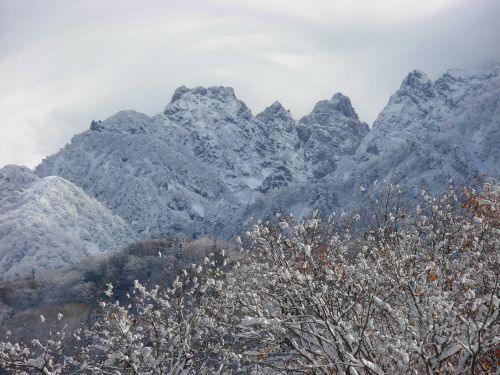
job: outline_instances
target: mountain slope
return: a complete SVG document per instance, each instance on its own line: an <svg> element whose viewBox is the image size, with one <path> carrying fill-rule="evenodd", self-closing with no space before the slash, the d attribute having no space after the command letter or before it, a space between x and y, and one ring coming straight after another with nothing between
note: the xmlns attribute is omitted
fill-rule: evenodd
<svg viewBox="0 0 500 375"><path fill-rule="evenodd" d="M207 202L219 202L212 209L230 210L234 199L217 176L210 169L206 170L200 164L192 163L192 157L185 155L186 151L176 147L172 147L161 139L169 137L165 128L153 129L160 124L153 119L148 119L148 126L144 131L137 127L136 117L143 118L144 115L120 112L99 124L100 130L91 130L74 137L69 145L59 154L48 158L36 171L41 175L60 175L84 189L89 194L102 202L115 213L121 216L133 227L136 232L145 237L162 237L178 232L190 233L196 230L197 223L210 214L206 208ZM121 124L122 128L116 129L117 124Z"/></svg>
<svg viewBox="0 0 500 375"><path fill-rule="evenodd" d="M376 120L370 133L363 141L353 159L353 163L346 163L343 170L344 174L349 170L356 169L349 178L358 178L360 183L368 185L377 180L387 179L401 184L407 189L413 189L416 195L422 187L435 192L443 189L450 178L459 184L467 183L482 175L494 177L500 176L500 96L500 65L486 69L466 70L450 70L433 82L421 71L413 71L405 79L400 88L390 99L388 104Z"/></svg>
<svg viewBox="0 0 500 375"><path fill-rule="evenodd" d="M81 187L90 195L101 201L116 214L122 216L143 238L176 235L194 237L207 233L215 233L230 236L238 230L244 210L270 191L316 179L316 172L324 157L310 154L313 148L321 147L323 153L338 158L347 153L353 153L368 128L360 123L348 100L337 96L326 102L326 111L315 108L310 117L297 122L279 103L275 103L255 117L242 101L238 100L231 87L190 88L178 88L164 112L151 118L133 111L122 111L103 121L92 123L90 130L74 137L69 145L58 153L47 158L35 169L40 176L58 175ZM303 138L298 128L309 131L308 139ZM323 177L335 168L326 168ZM346 100L350 111L346 112Z"/></svg>
<svg viewBox="0 0 500 375"><path fill-rule="evenodd" d="M300 120L298 131L306 159L311 162L313 170L313 177L316 179L326 176L335 170L339 161L346 155L351 155L355 153L361 141L369 131L367 123L360 123L359 119L354 109L351 104L350 99L340 93L336 93L330 100L318 102L311 113Z"/></svg>
<svg viewBox="0 0 500 375"><path fill-rule="evenodd" d="M133 235L127 224L120 218L114 215L97 201L88 197L81 189L59 177L40 178L27 168L15 166L6 166L0 170L0 274L4 277L25 276L31 273L33 269L37 271L56 268L79 261L90 255L94 255L119 248L130 240Z"/></svg>
<svg viewBox="0 0 500 375"><path fill-rule="evenodd" d="M500 64L476 69L456 69L448 71L433 83L422 71L412 71L403 81L400 88L391 98L353 154L346 153L337 161L335 171L313 184L300 184L288 187L277 193L263 197L247 210L245 216L250 217L270 216L276 210L285 208L298 217L310 214L316 209L326 213L348 208L363 201L363 190L376 192L384 188L383 180L401 186L406 198L418 198L422 189L437 193L447 188L450 178L457 186L473 183L482 177L500 178L500 83ZM313 153L319 149L313 146Z"/></svg>
<svg viewBox="0 0 500 375"><path fill-rule="evenodd" d="M362 186L380 188L375 182L385 180L401 184L409 198L417 196L422 188L437 192L445 188L450 178L460 184L469 182L480 174L499 177L500 67L496 65L476 70L450 70L433 83L423 72L411 71L370 129L360 121L348 97L337 92L331 99L317 103L312 112L298 121L277 101L255 117L228 87L193 88L179 87L162 113L151 118L133 111L120 112L103 121L93 122L90 130L74 137L64 149L44 160L35 170L41 176L58 175L79 186L125 220L143 238L176 235L191 237L212 233L228 236L235 234L249 217L266 215L278 209L292 212L299 216L306 215L316 208L327 212L351 206Z"/></svg>

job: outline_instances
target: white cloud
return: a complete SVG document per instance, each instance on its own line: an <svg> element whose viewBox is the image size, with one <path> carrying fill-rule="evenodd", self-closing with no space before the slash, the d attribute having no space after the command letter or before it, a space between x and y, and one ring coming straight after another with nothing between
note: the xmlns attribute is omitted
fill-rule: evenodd
<svg viewBox="0 0 500 375"><path fill-rule="evenodd" d="M217 4L221 7L232 10L238 13L247 13L251 12L257 15L273 15L279 18L290 18L300 22L308 22L328 27L334 24L345 27L355 27L359 25L396 24L404 25L433 16L447 9L461 5L466 0L275 0L271 1L267 0L213 0L209 3Z"/></svg>

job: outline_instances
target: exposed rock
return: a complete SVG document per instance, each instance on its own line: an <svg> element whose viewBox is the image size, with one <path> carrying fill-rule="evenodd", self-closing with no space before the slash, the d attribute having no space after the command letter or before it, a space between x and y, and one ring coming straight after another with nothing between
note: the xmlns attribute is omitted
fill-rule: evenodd
<svg viewBox="0 0 500 375"><path fill-rule="evenodd" d="M132 111L122 111L99 123L94 123L93 129L76 136L62 151L45 159L36 169L40 176L59 175L81 187L91 196L101 201L116 214L125 219L141 238L162 237L176 235L191 237L213 232L229 236L237 231L242 220L242 212L268 192L324 176L335 169L330 164L317 162L339 158L343 153L352 153L368 129L359 120L347 97L337 94L325 105L320 105L300 124L311 129L313 136L308 143L301 143L296 122L280 103L276 102L254 118L244 103L236 97L232 88L216 87L189 89L183 86L177 89L163 114L151 117ZM310 156L315 148L329 156L320 161L321 155Z"/></svg>

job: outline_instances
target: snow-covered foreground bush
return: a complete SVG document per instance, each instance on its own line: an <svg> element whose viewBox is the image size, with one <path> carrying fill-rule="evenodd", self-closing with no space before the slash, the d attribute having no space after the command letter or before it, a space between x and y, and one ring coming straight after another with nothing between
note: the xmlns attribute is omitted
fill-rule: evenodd
<svg viewBox="0 0 500 375"><path fill-rule="evenodd" d="M83 373L112 374L304 373L309 374L468 374L495 373L499 359L499 283L500 195L497 187L487 187L482 195L466 190L465 211L452 190L438 199L422 194L422 204L409 212L401 209L396 192L375 203L380 208L363 217L356 214L349 218L332 216L325 221L316 216L299 223L283 214L275 224L258 223L240 246L240 253L229 259L215 256L184 271L169 289L147 288L138 283L127 307L104 301L96 322L76 333L55 332L52 341L23 344L0 343L0 366L12 372L59 374ZM370 229L358 234L356 222L361 219L375 223ZM111 284L107 294L113 299Z"/></svg>
<svg viewBox="0 0 500 375"><path fill-rule="evenodd" d="M219 373L230 364L232 354L227 348L233 347L236 336L222 326L224 320L219 315L219 306L224 303L220 267L226 263L220 254L213 254L200 265L193 265L173 281L171 288L147 288L136 281L132 295L127 296L131 304L124 306L113 300L113 287L110 283L105 293L110 301L102 301L94 322L76 332L53 331L45 344L35 340L27 344L0 342L0 369L23 370L22 374L40 373L49 374L91 373L100 374L173 374L198 373ZM40 315L41 323L51 328L50 322Z"/></svg>
<svg viewBox="0 0 500 375"><path fill-rule="evenodd" d="M339 228L334 216L324 223L317 217L298 224L285 219L276 227L257 225L251 234L254 241L247 260L235 273L236 299L243 305L244 325L258 339L259 345L254 358L275 369L296 369L303 372L332 374L479 373L492 371L498 360L499 331L498 326L499 303L498 294L499 272L499 191L490 190L487 197L467 192L469 199L466 206L471 212L471 218L458 214L456 196L452 191L438 199L423 194L424 204L411 214L398 208L397 199L392 209L385 210L386 202L380 202L385 209L373 217L378 225L358 239L350 234L351 225Z"/></svg>

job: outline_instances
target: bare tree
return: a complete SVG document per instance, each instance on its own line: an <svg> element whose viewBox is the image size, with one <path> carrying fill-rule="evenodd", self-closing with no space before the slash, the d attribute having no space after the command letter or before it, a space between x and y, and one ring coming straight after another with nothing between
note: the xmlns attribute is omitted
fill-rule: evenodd
<svg viewBox="0 0 500 375"><path fill-rule="evenodd" d="M383 213L367 213L368 219L359 214L332 216L323 221L317 214L301 223L286 215L279 216L277 225L256 223L244 244L238 240L240 253L233 255L230 261L212 256L182 272L170 288L146 287L137 282L126 306L114 302L112 284L107 289L108 301L102 303L98 320L88 328L68 336L62 331L43 344L36 340L27 344L0 342L0 367L26 374L41 373L47 375L79 373L106 374L289 373L320 374L481 374L498 372L500 298L499 294L500 194L497 186L486 186L482 194L466 189L464 205L453 189L436 198L422 192L422 204L410 211L401 207L399 198L391 199L394 204L383 205ZM376 223L365 232L353 234L357 221L370 219ZM81 344L72 350L64 343L69 336Z"/></svg>
<svg viewBox="0 0 500 375"><path fill-rule="evenodd" d="M263 224L256 225L250 235L253 240L252 247L245 251L247 260L231 275L238 281L231 294L245 316L241 322L241 333L256 343L254 348L246 353L248 361L257 366L269 366L275 372L279 370L307 373L344 374L482 373L496 370L499 339L498 319L499 311L499 232L498 221L499 191L491 188L481 197L470 192L465 207L476 208L468 215L458 209L459 204L455 192L451 190L438 199L423 192L423 204L410 214L395 204L386 211L384 220L361 238L353 239L348 227L335 224L335 216L323 222L318 216L297 224L286 215L278 226ZM359 251L351 252L353 246L357 246Z"/></svg>

